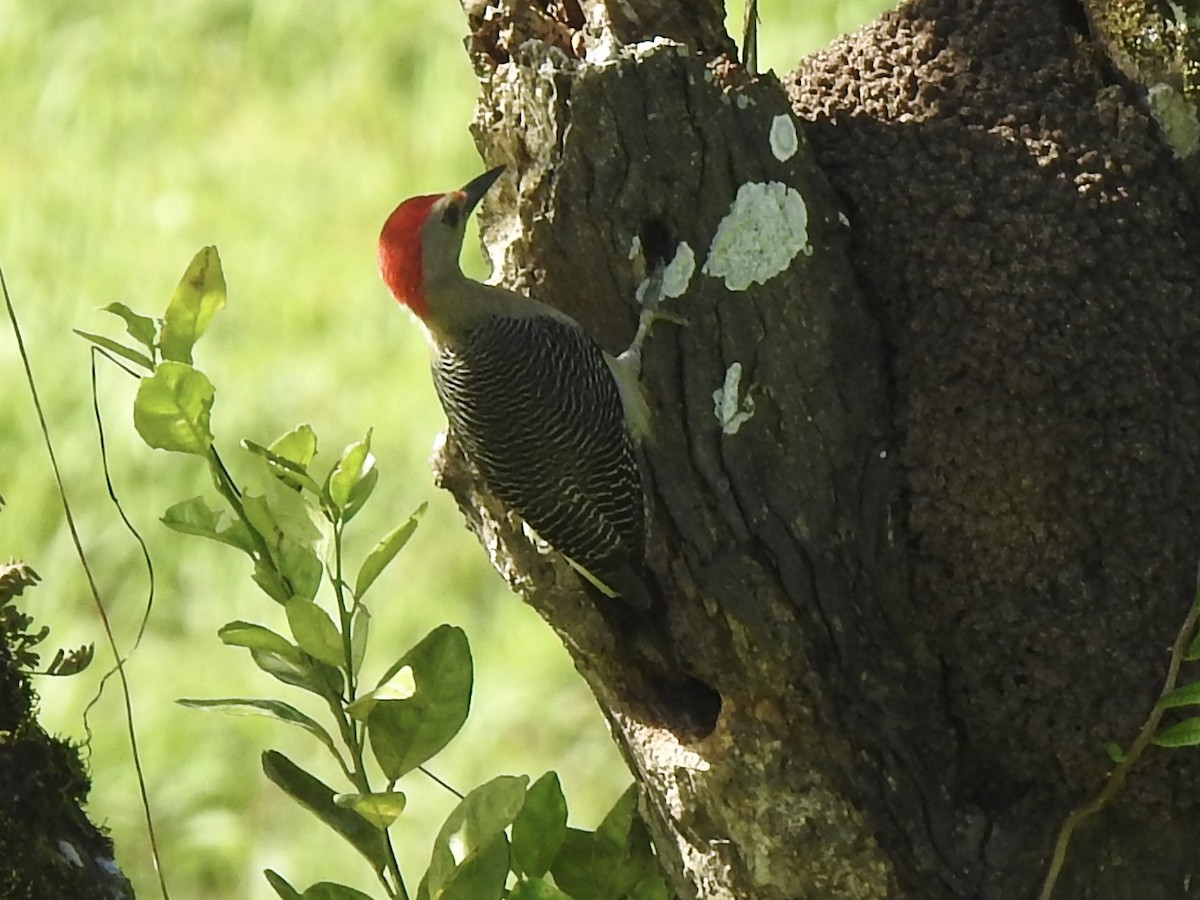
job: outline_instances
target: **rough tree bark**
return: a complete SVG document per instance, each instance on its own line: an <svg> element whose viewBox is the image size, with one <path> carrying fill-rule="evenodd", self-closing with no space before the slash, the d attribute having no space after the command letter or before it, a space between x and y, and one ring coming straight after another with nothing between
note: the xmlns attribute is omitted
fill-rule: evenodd
<svg viewBox="0 0 1200 900"><path fill-rule="evenodd" d="M37 582L38 576L26 564L11 562L0 565L0 896L9 900L49 900L53 898L78 898L82 900L122 900L133 897L133 889L114 861L111 839L89 821L83 807L91 784L78 747L47 734L36 720L36 697L29 682L30 648L39 642L29 639L42 631L16 611L17 599ZM28 658L22 659L13 647L24 646Z"/></svg>
<svg viewBox="0 0 1200 900"><path fill-rule="evenodd" d="M538 549L479 483L449 441L441 473L498 567L560 634L595 693L643 791L643 808L679 896L713 898L1015 898L1035 896L1064 815L1096 791L1109 766L1104 740L1127 743L1152 705L1166 666L1166 650L1189 605L1200 541L1200 230L1183 172L1133 84L1104 55L1081 5L1040 0L933 0L908 4L802 64L782 81L738 66L716 1L648 0L468 4L471 56L483 85L474 131L486 163L511 168L483 215L483 233L502 281L574 314L612 351L632 336L637 284L659 258L688 289L669 303L689 324L659 327L648 346L644 378L657 426L644 465L651 519L650 570L665 599L663 620L635 632L609 624L566 566ZM1135 771L1123 796L1078 833L1056 897L1200 897L1195 756L1158 750Z"/></svg>

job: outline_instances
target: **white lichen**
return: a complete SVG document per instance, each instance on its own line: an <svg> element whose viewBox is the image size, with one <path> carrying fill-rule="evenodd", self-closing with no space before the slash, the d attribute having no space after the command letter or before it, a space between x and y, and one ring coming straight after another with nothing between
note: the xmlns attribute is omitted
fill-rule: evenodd
<svg viewBox="0 0 1200 900"><path fill-rule="evenodd" d="M686 55L688 51L687 47L678 41L659 35L650 40L638 42L632 45L632 58L643 58L653 53L660 48L673 48L678 55Z"/></svg>
<svg viewBox="0 0 1200 900"><path fill-rule="evenodd" d="M678 245L671 261L665 268L663 272L663 298L674 298L682 296L685 292L695 270L695 253L686 242L681 241Z"/></svg>
<svg viewBox="0 0 1200 900"><path fill-rule="evenodd" d="M584 57L586 62L591 65L600 67L616 63L620 58L620 45L615 36L611 31L606 30L601 32L600 39L586 47Z"/></svg>
<svg viewBox="0 0 1200 900"><path fill-rule="evenodd" d="M676 48L677 52L679 47L684 47L678 41L674 41L669 37L665 37L661 35L656 35L648 41L639 41L634 44L634 59L654 53L659 47L671 47Z"/></svg>
<svg viewBox="0 0 1200 900"><path fill-rule="evenodd" d="M770 144L773 155L780 161L785 161L793 156L798 148L798 136L794 124L788 115L778 115L773 118L769 135Z"/></svg>
<svg viewBox="0 0 1200 900"><path fill-rule="evenodd" d="M719 224L702 271L710 276L723 278L728 290L743 291L755 282L761 284L785 270L798 253L811 254L807 231L807 208L799 192L779 182L751 183L741 185L729 211Z"/></svg>
<svg viewBox="0 0 1200 900"><path fill-rule="evenodd" d="M59 840L57 846L60 856L73 866L79 867L83 867L83 861L76 848L70 843L64 840Z"/></svg>
<svg viewBox="0 0 1200 900"><path fill-rule="evenodd" d="M654 289L658 293L651 295L655 298L649 302L654 306L659 300L680 297L685 293L695 270L695 253L686 242L680 241L671 262L662 269L660 284ZM640 304L647 305L647 296L652 290L653 277L641 280L636 289L635 296ZM630 258L633 259L641 250L640 241L635 236Z"/></svg>
<svg viewBox="0 0 1200 900"><path fill-rule="evenodd" d="M740 384L742 373L742 365L738 362L732 362L726 371L723 385L713 392L714 414L724 433L730 435L736 434L742 425L754 415L755 407L753 398L748 395L739 398Z"/></svg>
<svg viewBox="0 0 1200 900"><path fill-rule="evenodd" d="M598 67L605 67L627 60L641 60L660 50L670 51L681 57L690 55L690 49L679 42L663 36L631 44L623 44L619 39L604 4L593 4L589 21L583 32L586 37L584 59L587 64Z"/></svg>
<svg viewBox="0 0 1200 900"><path fill-rule="evenodd" d="M123 875L122 871L113 859L108 857L94 857L93 860L98 867L105 872L111 875Z"/></svg>
<svg viewBox="0 0 1200 900"><path fill-rule="evenodd" d="M621 52L621 42L617 39L614 27L605 4L591 4L587 13L587 21L582 32L587 39L584 58L589 65L602 66L614 63L619 60Z"/></svg>

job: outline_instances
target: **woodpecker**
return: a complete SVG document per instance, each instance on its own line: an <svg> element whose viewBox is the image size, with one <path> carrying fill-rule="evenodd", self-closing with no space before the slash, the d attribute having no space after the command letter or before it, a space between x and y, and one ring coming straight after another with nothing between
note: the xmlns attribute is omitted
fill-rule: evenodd
<svg viewBox="0 0 1200 900"><path fill-rule="evenodd" d="M433 382L453 434L494 493L605 596L619 597L637 610L649 610L652 601L642 576L645 538L644 496L634 445L648 430L647 408L638 383L641 344L653 319L644 317L633 345L618 358L605 353L575 319L552 307L511 291L471 280L461 272L459 261L468 216L504 170L502 166L484 173L454 192L408 198L387 217L378 242L380 275L396 300L416 316L431 348Z"/></svg>

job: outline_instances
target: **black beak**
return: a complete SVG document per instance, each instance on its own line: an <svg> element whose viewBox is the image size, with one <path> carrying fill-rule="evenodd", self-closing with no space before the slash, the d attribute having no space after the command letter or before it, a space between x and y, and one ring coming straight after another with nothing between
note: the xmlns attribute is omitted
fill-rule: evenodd
<svg viewBox="0 0 1200 900"><path fill-rule="evenodd" d="M466 197L465 214L469 215L487 192L504 171L505 166L499 166L488 171L464 185L460 190Z"/></svg>

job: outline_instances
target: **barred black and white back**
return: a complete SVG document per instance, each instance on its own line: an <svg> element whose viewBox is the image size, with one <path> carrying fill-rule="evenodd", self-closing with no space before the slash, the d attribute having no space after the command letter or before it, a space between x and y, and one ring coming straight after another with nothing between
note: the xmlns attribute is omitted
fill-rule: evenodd
<svg viewBox="0 0 1200 900"><path fill-rule="evenodd" d="M621 596L634 606L645 608L651 602L641 577L645 537L644 501L640 475L618 385L601 348L574 321L544 316L496 316L478 322L453 345L443 346L432 364L435 386L453 432L494 493L545 540L608 593Z"/></svg>

